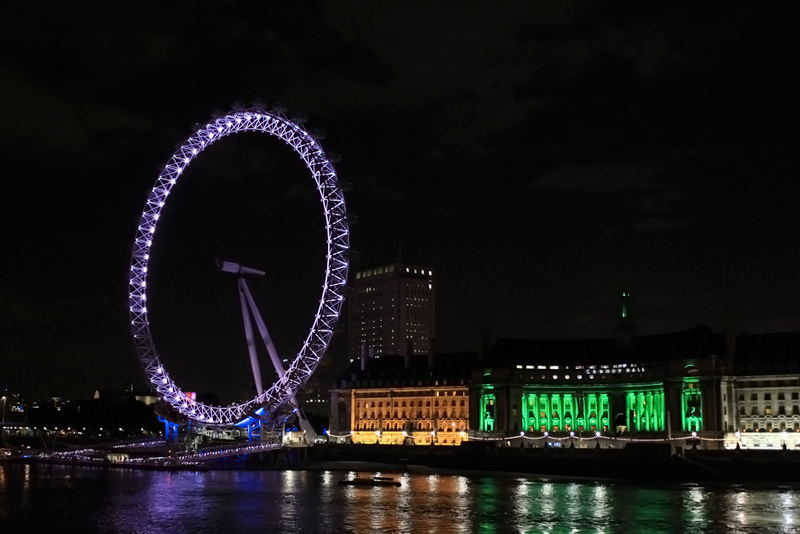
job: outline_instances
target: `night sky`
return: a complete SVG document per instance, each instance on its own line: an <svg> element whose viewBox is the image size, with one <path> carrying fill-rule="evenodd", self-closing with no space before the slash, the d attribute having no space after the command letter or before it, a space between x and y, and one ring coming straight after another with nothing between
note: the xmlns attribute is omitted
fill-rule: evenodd
<svg viewBox="0 0 800 534"><path fill-rule="evenodd" d="M648 2L638 6L600 1L491 1L465 2L132 2L10 2L0 18L0 103L4 217L0 271L0 386L33 394L89 395L96 389L146 385L128 332L127 281L131 244L145 197L172 151L214 111L257 98L308 114L308 127L327 131L323 146L342 155L336 171L353 186L346 199L359 224L351 229L355 269L402 259L435 267L438 281L439 351L475 350L482 328L496 337L608 337L613 335L619 295L626 280L640 334L662 333L704 324L721 330L727 309L735 312L740 331L765 332L799 330L798 184L788 137L796 98L794 24L786 3ZM217 256L262 268L268 275L252 284L282 351L294 352L316 309L324 259L320 210L313 183L291 150L270 137L250 133L220 141L194 162L165 209L154 244L149 308L156 341L168 369L185 390L216 391L225 401L246 393L249 373L234 280L212 271Z"/></svg>

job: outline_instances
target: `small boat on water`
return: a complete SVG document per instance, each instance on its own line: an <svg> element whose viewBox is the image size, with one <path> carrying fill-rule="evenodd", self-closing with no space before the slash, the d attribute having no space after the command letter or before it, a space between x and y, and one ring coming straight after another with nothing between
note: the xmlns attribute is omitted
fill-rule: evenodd
<svg viewBox="0 0 800 534"><path fill-rule="evenodd" d="M349 480L340 480L338 485L351 486L365 486L369 487L382 486L387 486L400 487L401 483L390 477L376 476L372 478L361 478L357 477Z"/></svg>

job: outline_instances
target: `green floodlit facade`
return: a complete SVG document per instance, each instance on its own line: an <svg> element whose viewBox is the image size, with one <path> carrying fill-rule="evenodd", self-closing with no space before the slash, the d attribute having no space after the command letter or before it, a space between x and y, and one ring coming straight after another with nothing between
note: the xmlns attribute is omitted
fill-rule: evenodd
<svg viewBox="0 0 800 534"><path fill-rule="evenodd" d="M479 425L480 430L484 432L494 432L495 430L496 415L495 408L495 395L492 393L483 393L480 398Z"/></svg>
<svg viewBox="0 0 800 534"><path fill-rule="evenodd" d="M594 386L577 389L569 386L555 387L548 384L523 384L520 400L520 411L511 410L519 415L521 431L530 432L608 432L612 427L615 431L663 432L666 428L666 406L663 382L651 382L634 384L616 384L610 387ZM485 387L480 397L480 416L479 429L483 432L497 432L496 393L492 387ZM697 406L700 389L689 389L687 406L694 407L695 411L688 409L687 413L694 413L702 408ZM702 418L695 417L690 424L702 430Z"/></svg>
<svg viewBox="0 0 800 534"><path fill-rule="evenodd" d="M522 399L522 428L531 431L579 431L588 430L595 431L600 428L609 426L609 402L607 393L588 393L579 397L571 393L525 393Z"/></svg>
<svg viewBox="0 0 800 534"><path fill-rule="evenodd" d="M702 395L700 387L700 381L695 378L685 378L683 381L683 387L681 397L682 430L688 432L704 430L703 425L703 416L702 418L703 408Z"/></svg>

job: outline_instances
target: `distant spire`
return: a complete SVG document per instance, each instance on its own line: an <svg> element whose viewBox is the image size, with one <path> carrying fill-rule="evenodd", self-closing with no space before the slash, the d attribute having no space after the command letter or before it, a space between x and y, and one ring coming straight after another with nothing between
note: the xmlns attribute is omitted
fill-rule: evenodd
<svg viewBox="0 0 800 534"><path fill-rule="evenodd" d="M623 287L621 292L618 317L618 321L616 331L616 345L618 350L629 350L632 346L634 337L636 333L636 328L631 303L632 299L631 294L628 288L627 280L623 280Z"/></svg>
<svg viewBox="0 0 800 534"><path fill-rule="evenodd" d="M630 293L623 289L620 300L620 310L619 319L622 323L622 321L629 322L631 321L631 297Z"/></svg>

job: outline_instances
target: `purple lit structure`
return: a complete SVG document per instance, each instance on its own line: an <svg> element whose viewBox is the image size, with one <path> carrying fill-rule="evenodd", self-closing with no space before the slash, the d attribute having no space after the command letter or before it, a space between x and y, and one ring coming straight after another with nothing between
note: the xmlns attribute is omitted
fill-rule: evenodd
<svg viewBox="0 0 800 534"><path fill-rule="evenodd" d="M259 106L231 112L200 127L173 155L159 176L148 198L136 232L131 262L129 304L132 332L137 352L148 378L165 401L193 421L207 425L230 425L256 415L259 419L266 418L279 407L288 404L313 372L327 348L343 304L348 268L349 231L344 198L333 164L313 135L301 125L287 118L283 112L263 109ZM302 347L284 374L269 388L259 391L256 397L244 403L227 407L210 406L197 402L184 392L170 377L161 361L152 337L147 312L147 275L150 250L155 239L158 219L172 188L195 156L221 138L243 131L255 131L278 137L293 149L305 163L317 186L324 214L327 240L326 271L317 313Z"/></svg>

